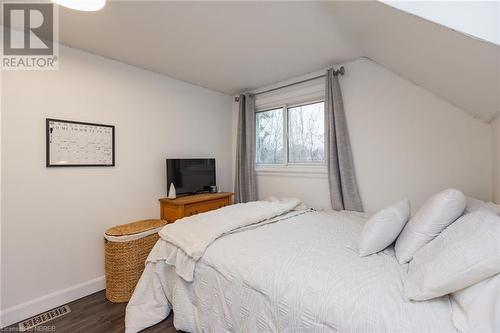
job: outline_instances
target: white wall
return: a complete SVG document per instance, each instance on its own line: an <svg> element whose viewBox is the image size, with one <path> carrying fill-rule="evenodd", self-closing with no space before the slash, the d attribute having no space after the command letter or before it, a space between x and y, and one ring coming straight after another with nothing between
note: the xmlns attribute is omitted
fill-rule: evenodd
<svg viewBox="0 0 500 333"><path fill-rule="evenodd" d="M457 187L468 195L487 200L491 200L492 186L492 142L491 125L476 119L430 92L409 82L371 61L363 58L344 64L347 72L340 80L343 93L355 163L362 198L366 211L371 212L404 197L408 197L417 209L429 195L447 187ZM301 197L305 202L316 207L330 208L326 169L320 167L315 169L295 168L284 173L279 170L267 169L258 173L258 189L260 199L272 195ZM278 105L289 97L297 100L317 97L323 89L323 79L272 95L260 95L256 103L264 107Z"/></svg>
<svg viewBox="0 0 500 333"><path fill-rule="evenodd" d="M500 204L500 117L498 117L492 122L493 134L493 157L494 161L493 168L493 199L496 203Z"/></svg>
<svg viewBox="0 0 500 333"><path fill-rule="evenodd" d="M231 190L231 97L107 59L65 47L60 48L60 69L56 71L30 71L2 72L2 175L2 252L2 324L5 325L64 302L103 287L103 232L110 226L140 219L160 217L158 198L166 195L165 157L215 157L217 161L217 178L222 190ZM45 168L45 121L46 117L116 125L116 168Z"/></svg>

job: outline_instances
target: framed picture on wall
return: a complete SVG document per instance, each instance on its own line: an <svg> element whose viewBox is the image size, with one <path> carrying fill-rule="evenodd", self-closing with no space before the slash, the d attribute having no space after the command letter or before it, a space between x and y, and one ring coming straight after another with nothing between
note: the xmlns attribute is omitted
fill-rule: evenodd
<svg viewBox="0 0 500 333"><path fill-rule="evenodd" d="M100 166L108 167L115 166L115 127L111 125L107 125L46 118L46 167L78 167L87 166L91 167Z"/></svg>

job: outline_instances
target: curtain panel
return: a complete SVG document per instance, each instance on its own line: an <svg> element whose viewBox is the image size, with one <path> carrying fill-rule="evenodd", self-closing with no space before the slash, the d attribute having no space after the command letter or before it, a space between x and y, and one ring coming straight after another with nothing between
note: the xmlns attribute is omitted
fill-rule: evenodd
<svg viewBox="0 0 500 333"><path fill-rule="evenodd" d="M242 203L257 200L255 168L255 96L249 94L239 95L239 110L237 136L236 159L235 182L235 203Z"/></svg>
<svg viewBox="0 0 500 333"><path fill-rule="evenodd" d="M326 80L325 103L326 125L326 131L325 135L327 154L327 165L331 205L334 210L348 210L362 212L363 207L359 192L353 160L351 147L345 112L341 90L338 78L338 72L332 68L327 71Z"/></svg>

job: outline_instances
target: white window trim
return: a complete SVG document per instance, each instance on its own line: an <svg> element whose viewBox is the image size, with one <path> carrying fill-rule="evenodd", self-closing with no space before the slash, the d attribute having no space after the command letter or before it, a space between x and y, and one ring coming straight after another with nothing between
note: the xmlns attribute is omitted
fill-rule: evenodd
<svg viewBox="0 0 500 333"><path fill-rule="evenodd" d="M290 165L286 166L280 165L266 165L264 166L260 165L255 167L256 175L260 177L264 177L268 176L275 177L287 177L310 178L315 178L328 179L327 165L311 165L309 164L300 166L296 165Z"/></svg>
<svg viewBox="0 0 500 333"><path fill-rule="evenodd" d="M289 103L278 103L272 106L268 105L263 108L259 108L255 109L255 113L270 111L282 108L283 112L283 146L284 162L277 164L260 164L255 161L254 164L257 175L278 175L295 176L300 177L305 176L310 177L314 175L320 178L324 178L327 173L327 164L326 160L328 155L326 149L326 141L324 141L324 156L325 160L321 161L301 162L289 162L288 147L288 109L290 108L323 102L325 102L325 97L319 98L309 99L298 102L287 104ZM324 114L325 118L325 135L326 133L326 114Z"/></svg>

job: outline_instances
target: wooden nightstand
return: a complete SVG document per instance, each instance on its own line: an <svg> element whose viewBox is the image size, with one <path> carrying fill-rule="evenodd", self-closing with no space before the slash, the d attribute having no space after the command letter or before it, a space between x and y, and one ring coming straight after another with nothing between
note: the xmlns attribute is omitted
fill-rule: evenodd
<svg viewBox="0 0 500 333"><path fill-rule="evenodd" d="M181 218L217 209L232 204L232 199L233 193L229 192L223 192L219 193L209 193L184 196L174 199L163 198L159 199L160 203L160 215L162 220L166 220L168 223L172 223Z"/></svg>

